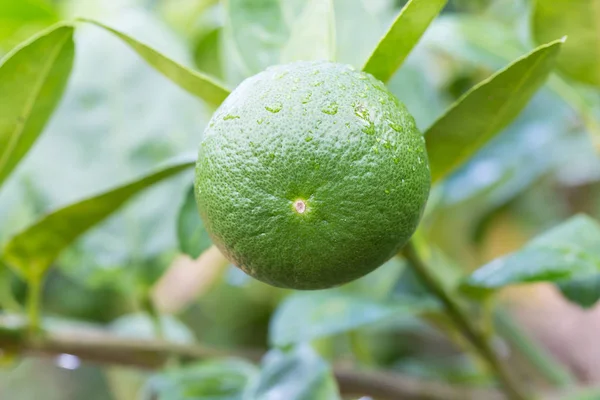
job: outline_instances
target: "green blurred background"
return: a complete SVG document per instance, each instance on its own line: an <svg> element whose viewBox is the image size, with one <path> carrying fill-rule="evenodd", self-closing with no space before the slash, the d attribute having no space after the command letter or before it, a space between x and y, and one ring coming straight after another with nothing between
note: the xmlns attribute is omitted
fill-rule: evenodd
<svg viewBox="0 0 600 400"><path fill-rule="evenodd" d="M52 270L44 292L43 303L48 326L84 335L87 329L105 329L132 339L156 336L144 304L149 292L162 310L173 315L163 318L164 337L186 343L197 342L222 348L267 349L269 332L287 325L291 335L310 335L310 318L293 327L294 320L274 322L273 313L285 303L287 316L310 315L332 306L326 298L297 295L292 305L287 291L273 288L252 280L214 254L192 260L209 247L209 239L201 233L189 191L192 174L186 174L145 192L66 251ZM118 39L95 27L82 26L76 34L77 56L67 91L40 140L0 193L0 244L51 209L124 182L183 152L195 152L212 110L153 70ZM434 189L422 228L439 252L436 256L448 282L492 259L522 246L531 237L580 211L600 219L600 164L579 112L572 109L557 86L548 85L538 93L517 120L458 171ZM182 63L219 78L230 87L272 63L281 47L279 26L271 26L267 10L243 21L217 0L0 0L0 56L39 30L61 20L82 16L97 19L128 33ZM475 84L533 47L529 31L530 5L528 0L455 0L450 2L388 86L414 115L420 128L425 129L457 98ZM400 318L381 318L380 298L411 298L418 308L427 297L401 261L394 259L373 274L337 290L360 304L343 303L351 312L369 316L375 321L350 332L322 335L312 343L328 361L382 366L412 376L485 387L490 381L469 358L423 320L406 311ZM583 383L600 383L600 337L600 308L584 309L565 300L552 285L536 285L503 291L502 300L521 328L562 360ZM0 399L135 399L150 373L121 367L98 367L69 356L14 359L7 353L0 377ZM389 0L336 0L337 61L360 66L405 2ZM20 310L26 287L17 277L10 277L14 298L3 290L2 308L8 313ZM591 114L600 119L600 93L573 83L567 89L585 101ZM283 20L291 24L301 0L285 1ZM600 278L577 295L600 296ZM517 362L515 368L534 381L536 374Z"/></svg>

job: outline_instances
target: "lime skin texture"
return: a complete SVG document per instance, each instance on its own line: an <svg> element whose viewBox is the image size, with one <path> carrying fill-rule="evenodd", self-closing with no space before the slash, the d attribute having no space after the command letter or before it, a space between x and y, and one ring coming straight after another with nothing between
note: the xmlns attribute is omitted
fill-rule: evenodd
<svg viewBox="0 0 600 400"><path fill-rule="evenodd" d="M195 176L195 195L201 217L213 241L228 259L254 278L278 287L301 289L324 289L354 280L372 271L396 254L413 234L420 220L428 197L431 181L424 139L407 109L380 81L347 65L328 62L296 62L272 67L242 82L214 113L201 141Z"/></svg>

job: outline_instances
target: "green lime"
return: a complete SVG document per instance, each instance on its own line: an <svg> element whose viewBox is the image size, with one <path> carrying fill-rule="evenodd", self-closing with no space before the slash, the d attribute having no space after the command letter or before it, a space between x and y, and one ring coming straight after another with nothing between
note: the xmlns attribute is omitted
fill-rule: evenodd
<svg viewBox="0 0 600 400"><path fill-rule="evenodd" d="M397 253L415 231L423 211L430 188L430 175L424 139L406 108L377 80L370 75L341 64L325 62L297 62L273 67L247 79L237 87L214 114L201 142L196 171L195 192L200 214L215 244L237 266L255 278L275 286L299 289L321 289L343 284L369 273Z"/></svg>

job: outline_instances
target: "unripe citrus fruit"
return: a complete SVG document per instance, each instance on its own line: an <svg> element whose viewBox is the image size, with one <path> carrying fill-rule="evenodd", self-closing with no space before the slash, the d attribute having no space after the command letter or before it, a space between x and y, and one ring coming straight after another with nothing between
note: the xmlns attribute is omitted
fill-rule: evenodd
<svg viewBox="0 0 600 400"><path fill-rule="evenodd" d="M196 170L195 191L200 214L214 242L231 261L251 276L276 286L300 289L317 289L330 287L350 281L369 273L397 253L414 232L421 217L430 187L430 176L424 140L407 109L376 78L345 65L326 62L297 62L271 68L247 79L237 87L214 114L201 142Z"/></svg>

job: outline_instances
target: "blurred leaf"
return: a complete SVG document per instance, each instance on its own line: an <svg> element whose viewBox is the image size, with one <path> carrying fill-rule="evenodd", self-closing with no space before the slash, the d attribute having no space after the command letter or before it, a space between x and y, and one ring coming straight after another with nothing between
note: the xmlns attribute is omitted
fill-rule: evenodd
<svg viewBox="0 0 600 400"><path fill-rule="evenodd" d="M557 64L560 70L573 79L600 87L600 0L580 0L576 1L562 0L535 0L532 21L533 36L539 44L549 41L559 36L568 35L569 39L557 60Z"/></svg>
<svg viewBox="0 0 600 400"><path fill-rule="evenodd" d="M0 260L0 306L4 312L11 312L18 313L23 311L21 306L15 298L14 295L12 285L12 279L14 275L7 265L6 266L2 260Z"/></svg>
<svg viewBox="0 0 600 400"><path fill-rule="evenodd" d="M0 64L0 187L35 142L59 102L68 80L74 59L73 27L69 26L59 25L36 36L11 52Z"/></svg>
<svg viewBox="0 0 600 400"><path fill-rule="evenodd" d="M595 305L600 298L600 269L597 275L579 278L564 282L559 282L558 286L564 296L571 301L585 308L589 308Z"/></svg>
<svg viewBox="0 0 600 400"><path fill-rule="evenodd" d="M38 141L5 184L0 195L0 239L2 244L50 211L93 195L120 182L126 182L144 174L176 156L196 147L208 118L210 107L172 83L149 65L118 38L92 25L81 25L76 29L77 55L67 89L60 104ZM71 279L88 287L126 288L148 264L162 272L177 253L176 221L180 199L190 183L190 176L186 173L155 186L126 204L121 210L73 243L56 261L56 266ZM141 9L127 9L106 22L176 59L192 63L187 44L155 16Z"/></svg>
<svg viewBox="0 0 600 400"><path fill-rule="evenodd" d="M227 81L232 84L237 84L242 80L284 60L289 60L290 56L283 57L282 53L291 40L308 51L305 57L315 58L322 57L333 59L359 67L363 64L391 20L390 16L394 7L394 0L379 0L375 1L357 0L315 0L308 1L300 0L259 0L255 1L239 0L226 0L224 4L227 15L223 32L224 56ZM302 38L309 34L314 35L299 19L304 14L310 25L319 27L318 39ZM329 36L334 47L330 57L318 54L324 49L323 45L325 36ZM310 17L311 9L318 11L316 18ZM300 51L293 59L302 58ZM321 44L314 49L315 40ZM335 16L335 21L328 19ZM332 4L332 8L325 8Z"/></svg>
<svg viewBox="0 0 600 400"><path fill-rule="evenodd" d="M334 11L333 0L308 0L306 5L300 14L290 27L290 36L286 44L282 50L281 58L281 62L284 63L301 60L335 60L335 15Z"/></svg>
<svg viewBox="0 0 600 400"><path fill-rule="evenodd" d="M186 193L184 201L179 211L177 222L177 233L180 250L184 253L195 259L212 245L211 240L204 226L199 214L196 204L193 185Z"/></svg>
<svg viewBox="0 0 600 400"><path fill-rule="evenodd" d="M58 21L59 18L52 5L42 0L0 0L0 49L12 47L13 43L21 41L32 34L37 30L54 23Z"/></svg>
<svg viewBox="0 0 600 400"><path fill-rule="evenodd" d="M109 326L109 330L116 335L124 338L141 339L157 339L157 334L154 321L148 314L140 313L123 315L112 322ZM194 335L189 328L175 317L167 315L162 315L160 319L165 340L180 344L191 344L195 342Z"/></svg>
<svg viewBox="0 0 600 400"><path fill-rule="evenodd" d="M496 134L512 121L544 82L551 70L563 40L562 39L539 47L533 51L477 85L460 98L450 109L426 131L427 146L433 181L438 181L451 172L467 160Z"/></svg>
<svg viewBox="0 0 600 400"><path fill-rule="evenodd" d="M429 30L431 34L427 38L427 45L433 46L437 50L454 57L458 57L461 62L467 61L496 69L526 50L516 31L494 19L488 17L454 14L456 15L446 15L436 20ZM600 123L594 113L594 100L585 94L584 88L572 85L554 73L548 79L547 86L564 100L573 110L579 114L591 136L595 141L598 148L600 148ZM566 44L572 44L570 39ZM561 55L556 59L560 60Z"/></svg>
<svg viewBox="0 0 600 400"><path fill-rule="evenodd" d="M146 396L142 396L142 399L164 400L242 400L245 389L258 372L255 366L243 360L227 359L225 360L214 360L188 365L151 377L146 386L145 390Z"/></svg>
<svg viewBox="0 0 600 400"><path fill-rule="evenodd" d="M340 397L336 383L329 366L310 346L305 344L294 348L287 352L277 349L269 351L262 362L262 369L260 375L245 395L244 400L268 400L272 399L299 400L339 400Z"/></svg>
<svg viewBox="0 0 600 400"><path fill-rule="evenodd" d="M124 41L152 66L183 89L215 106L220 105L225 99L229 95L229 91L212 78L199 72L193 71L170 59L148 46L128 36L121 32L95 21L87 19L80 19L80 21L87 22L98 26L112 33Z"/></svg>
<svg viewBox="0 0 600 400"><path fill-rule="evenodd" d="M343 285L334 290L352 295L375 300L382 300L388 298L406 267L406 263L400 257L394 257L372 272L361 278Z"/></svg>
<svg viewBox="0 0 600 400"><path fill-rule="evenodd" d="M537 237L520 250L507 256L495 260L477 270L463 282L462 289L466 292L475 296L487 295L492 291L508 285L533 282L548 281L557 283L571 279L589 279L600 273L600 225L594 220L584 215L578 215Z"/></svg>
<svg viewBox="0 0 600 400"><path fill-rule="evenodd" d="M439 13L448 1L446 0L410 0L404 7L391 26L372 53L363 68L364 71L370 73L380 80L386 82L391 78L401 65L415 45L416 45L427 28L432 21Z"/></svg>
<svg viewBox="0 0 600 400"><path fill-rule="evenodd" d="M171 24L176 29L184 34L189 34L198 25L202 24L202 16L213 6L219 2L219 0L158 0L159 10L159 14Z"/></svg>
<svg viewBox="0 0 600 400"><path fill-rule="evenodd" d="M3 255L5 260L18 271L24 275L29 273L42 274L58 256L60 252L80 236L114 212L128 200L135 195L155 184L171 177L194 166L195 162L191 160L183 160L126 184L79 202L75 203L52 212L12 238L5 247Z"/></svg>
<svg viewBox="0 0 600 400"><path fill-rule="evenodd" d="M237 63L241 74L245 77L256 74L271 65L279 64L280 52L289 38L289 28L284 13L284 7L292 7L296 10L292 13L295 18L301 11L302 3L297 0L288 1L284 3L279 0L259 0L255 1L239 0L225 0L224 5L226 14L226 21L224 29L227 43L231 48L231 54L226 58Z"/></svg>
<svg viewBox="0 0 600 400"><path fill-rule="evenodd" d="M223 78L223 66L220 43L222 34L222 28L216 28L206 33L199 38L197 40L194 50L194 58L196 66L203 72L221 79Z"/></svg>
<svg viewBox="0 0 600 400"><path fill-rule="evenodd" d="M336 61L349 64L357 68L361 68L391 23L396 12L394 1L388 0L369 1L363 0L334 0L336 23Z"/></svg>
<svg viewBox="0 0 600 400"><path fill-rule="evenodd" d="M330 336L406 315L413 315L431 307L431 301L412 300L378 301L342 293L334 289L325 291L313 292L301 292L293 294L285 299L279 306L271 320L270 327L270 341L273 345L281 347L298 343L307 342L319 338Z"/></svg>

